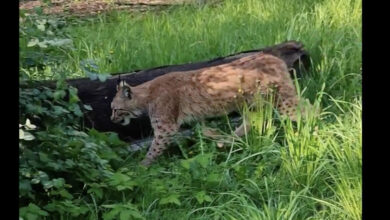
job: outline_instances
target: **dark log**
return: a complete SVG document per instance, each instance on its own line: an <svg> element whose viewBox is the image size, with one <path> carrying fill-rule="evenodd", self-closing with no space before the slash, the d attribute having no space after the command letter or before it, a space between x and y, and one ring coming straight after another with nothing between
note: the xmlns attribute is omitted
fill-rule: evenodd
<svg viewBox="0 0 390 220"><path fill-rule="evenodd" d="M202 68L214 66L230 62L237 59L262 51L262 52L272 54L279 57L284 60L289 68L294 67L297 71L297 75L302 72L302 67L306 70L309 66L309 55L303 48L303 44L295 41L290 41L266 48L240 52L240 53L218 58L208 61L178 65L164 66L150 69L124 73L118 73L112 74L113 76L109 78L104 82L97 80L92 81L88 78L74 79L68 80L69 85L78 88L78 95L83 104L89 105L94 109L86 114L86 126L95 128L100 131L112 131L117 133L121 139L130 141L143 139L151 136L152 132L148 116L144 116L136 119L132 119L131 123L127 126L123 126L112 123L110 120L111 111L110 104L116 92L116 87L119 74L121 75L121 79L125 80L130 86L136 86L159 76L172 72L197 70Z"/></svg>

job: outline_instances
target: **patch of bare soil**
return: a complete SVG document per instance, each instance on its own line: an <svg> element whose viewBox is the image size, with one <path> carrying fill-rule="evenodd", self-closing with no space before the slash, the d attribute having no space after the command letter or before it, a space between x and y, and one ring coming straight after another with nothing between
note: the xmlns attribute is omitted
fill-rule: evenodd
<svg viewBox="0 0 390 220"><path fill-rule="evenodd" d="M178 4L193 3L195 0L52 0L48 3L46 3L42 0L30 0L26 1L21 1L19 4L19 8L33 13L35 7L41 7L44 14L57 14L64 15L68 14L81 16L88 15L94 15L103 12L111 10L119 10L142 11L149 10L153 8L172 5Z"/></svg>

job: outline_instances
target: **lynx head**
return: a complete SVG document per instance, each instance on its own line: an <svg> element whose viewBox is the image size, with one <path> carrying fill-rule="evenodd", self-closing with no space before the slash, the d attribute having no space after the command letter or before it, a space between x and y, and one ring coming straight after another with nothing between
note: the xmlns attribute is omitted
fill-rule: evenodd
<svg viewBox="0 0 390 220"><path fill-rule="evenodd" d="M117 92L111 104L112 113L111 117L111 121L115 123L119 123L123 125L127 125L130 123L130 119L133 118L139 117L142 113L142 111L140 110L136 100L133 96L132 89L132 87L128 85L125 81L120 81L116 88Z"/></svg>

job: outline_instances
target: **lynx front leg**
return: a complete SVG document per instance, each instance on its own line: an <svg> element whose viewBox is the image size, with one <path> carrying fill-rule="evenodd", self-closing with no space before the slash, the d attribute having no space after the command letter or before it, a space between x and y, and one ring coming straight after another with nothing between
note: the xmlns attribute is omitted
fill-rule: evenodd
<svg viewBox="0 0 390 220"><path fill-rule="evenodd" d="M146 155L144 160L140 163L144 166L148 166L152 164L156 159L157 157L161 155L171 142L172 136L176 134L178 130L179 126L173 123L169 123L165 121L157 119L152 119L152 126L154 130L154 139Z"/></svg>

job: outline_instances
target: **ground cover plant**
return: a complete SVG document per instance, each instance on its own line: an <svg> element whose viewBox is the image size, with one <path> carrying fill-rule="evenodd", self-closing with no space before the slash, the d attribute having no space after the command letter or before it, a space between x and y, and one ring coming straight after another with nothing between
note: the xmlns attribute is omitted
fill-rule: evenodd
<svg viewBox="0 0 390 220"><path fill-rule="evenodd" d="M311 0L301 1L265 0L226 0L182 6L175 6L149 12L111 12L83 18L44 15L38 7L35 13L20 11L20 84L19 203L20 218L25 219L361 219L362 154L361 121L361 1L347 0ZM145 152L128 153L127 144L120 140L115 133L104 133L83 127L82 112L94 110L79 102L76 90L65 83L66 78L87 77L104 79L107 73L130 71L164 65L194 62L279 43L287 40L297 40L303 42L312 59L311 69L296 81L300 96L309 99L319 114L309 113L307 120L300 120L295 124L280 119L267 103L249 115L254 127L245 138L233 140L225 149L218 148L215 142L203 136L197 124L192 127L196 134L189 145L185 142L172 146L177 152L164 154L156 164L147 169L138 166ZM56 79L56 90L32 85L34 80ZM225 117L209 124L229 134L230 129Z"/></svg>

